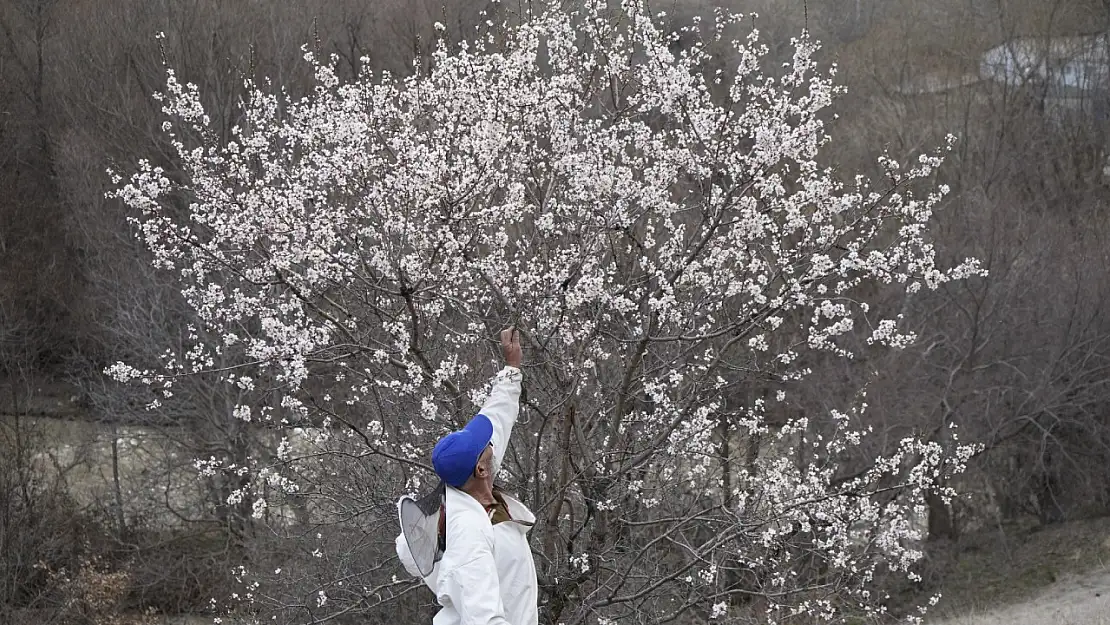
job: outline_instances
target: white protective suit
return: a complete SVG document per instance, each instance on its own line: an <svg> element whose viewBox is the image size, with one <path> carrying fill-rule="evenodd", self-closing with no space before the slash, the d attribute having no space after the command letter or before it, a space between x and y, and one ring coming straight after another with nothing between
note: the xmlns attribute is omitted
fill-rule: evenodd
<svg viewBox="0 0 1110 625"><path fill-rule="evenodd" d="M535 565L526 534L536 518L520 501L501 493L512 520L493 525L483 506L475 499L463 491L446 486L446 548L441 559L424 581L435 594L442 608L433 619L433 625L538 625L538 591ZM492 421L493 473L498 474L505 455L510 434L518 416L522 374L519 369L507 366L495 376L491 392L480 412ZM420 577L403 534L396 538L397 553L408 573Z"/></svg>

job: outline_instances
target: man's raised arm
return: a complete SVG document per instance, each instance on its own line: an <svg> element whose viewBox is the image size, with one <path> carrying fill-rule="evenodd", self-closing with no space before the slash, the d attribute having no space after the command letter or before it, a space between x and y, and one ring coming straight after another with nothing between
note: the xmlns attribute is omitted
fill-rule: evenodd
<svg viewBox="0 0 1110 625"><path fill-rule="evenodd" d="M506 453L512 429L518 417L522 374L521 370L522 356L519 333L511 327L501 331L500 336L502 350L506 365L494 378L492 388L488 398L479 411L493 423L493 475L498 473Z"/></svg>

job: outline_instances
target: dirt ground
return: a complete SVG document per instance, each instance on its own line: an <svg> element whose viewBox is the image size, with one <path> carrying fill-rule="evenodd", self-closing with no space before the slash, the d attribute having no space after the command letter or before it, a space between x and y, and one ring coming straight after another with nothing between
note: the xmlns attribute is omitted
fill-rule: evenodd
<svg viewBox="0 0 1110 625"><path fill-rule="evenodd" d="M985 531L965 538L937 565L938 587L943 597L928 620L935 625L1110 625L1110 518L1103 517L1070 522L1046 527L1027 525Z"/></svg>
<svg viewBox="0 0 1110 625"><path fill-rule="evenodd" d="M1110 625L1110 566L1081 575L1067 575L1028 600L998 609L932 622L938 625Z"/></svg>

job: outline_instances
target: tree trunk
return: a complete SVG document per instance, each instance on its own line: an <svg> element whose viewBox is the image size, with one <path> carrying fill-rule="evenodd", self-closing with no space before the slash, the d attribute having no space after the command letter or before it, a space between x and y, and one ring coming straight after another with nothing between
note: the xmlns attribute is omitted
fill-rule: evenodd
<svg viewBox="0 0 1110 625"><path fill-rule="evenodd" d="M925 498L928 510L928 541L932 542L942 540L956 540L958 534L950 507L946 505L942 498L935 493L928 493Z"/></svg>
<svg viewBox="0 0 1110 625"><path fill-rule="evenodd" d="M119 433L117 424L113 422L111 429L111 456L114 500L113 515L115 520L117 533L120 538L125 540L127 535L127 527L124 511L119 466Z"/></svg>

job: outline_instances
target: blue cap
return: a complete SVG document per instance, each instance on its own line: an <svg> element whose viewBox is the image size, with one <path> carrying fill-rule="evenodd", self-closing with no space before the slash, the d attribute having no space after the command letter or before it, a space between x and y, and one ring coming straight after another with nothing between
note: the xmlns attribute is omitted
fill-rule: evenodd
<svg viewBox="0 0 1110 625"><path fill-rule="evenodd" d="M458 488L464 485L472 474L482 453L491 442L493 431L492 423L486 415L478 414L470 420L462 430L452 432L443 437L435 446L432 453L432 464L437 475L448 485Z"/></svg>

